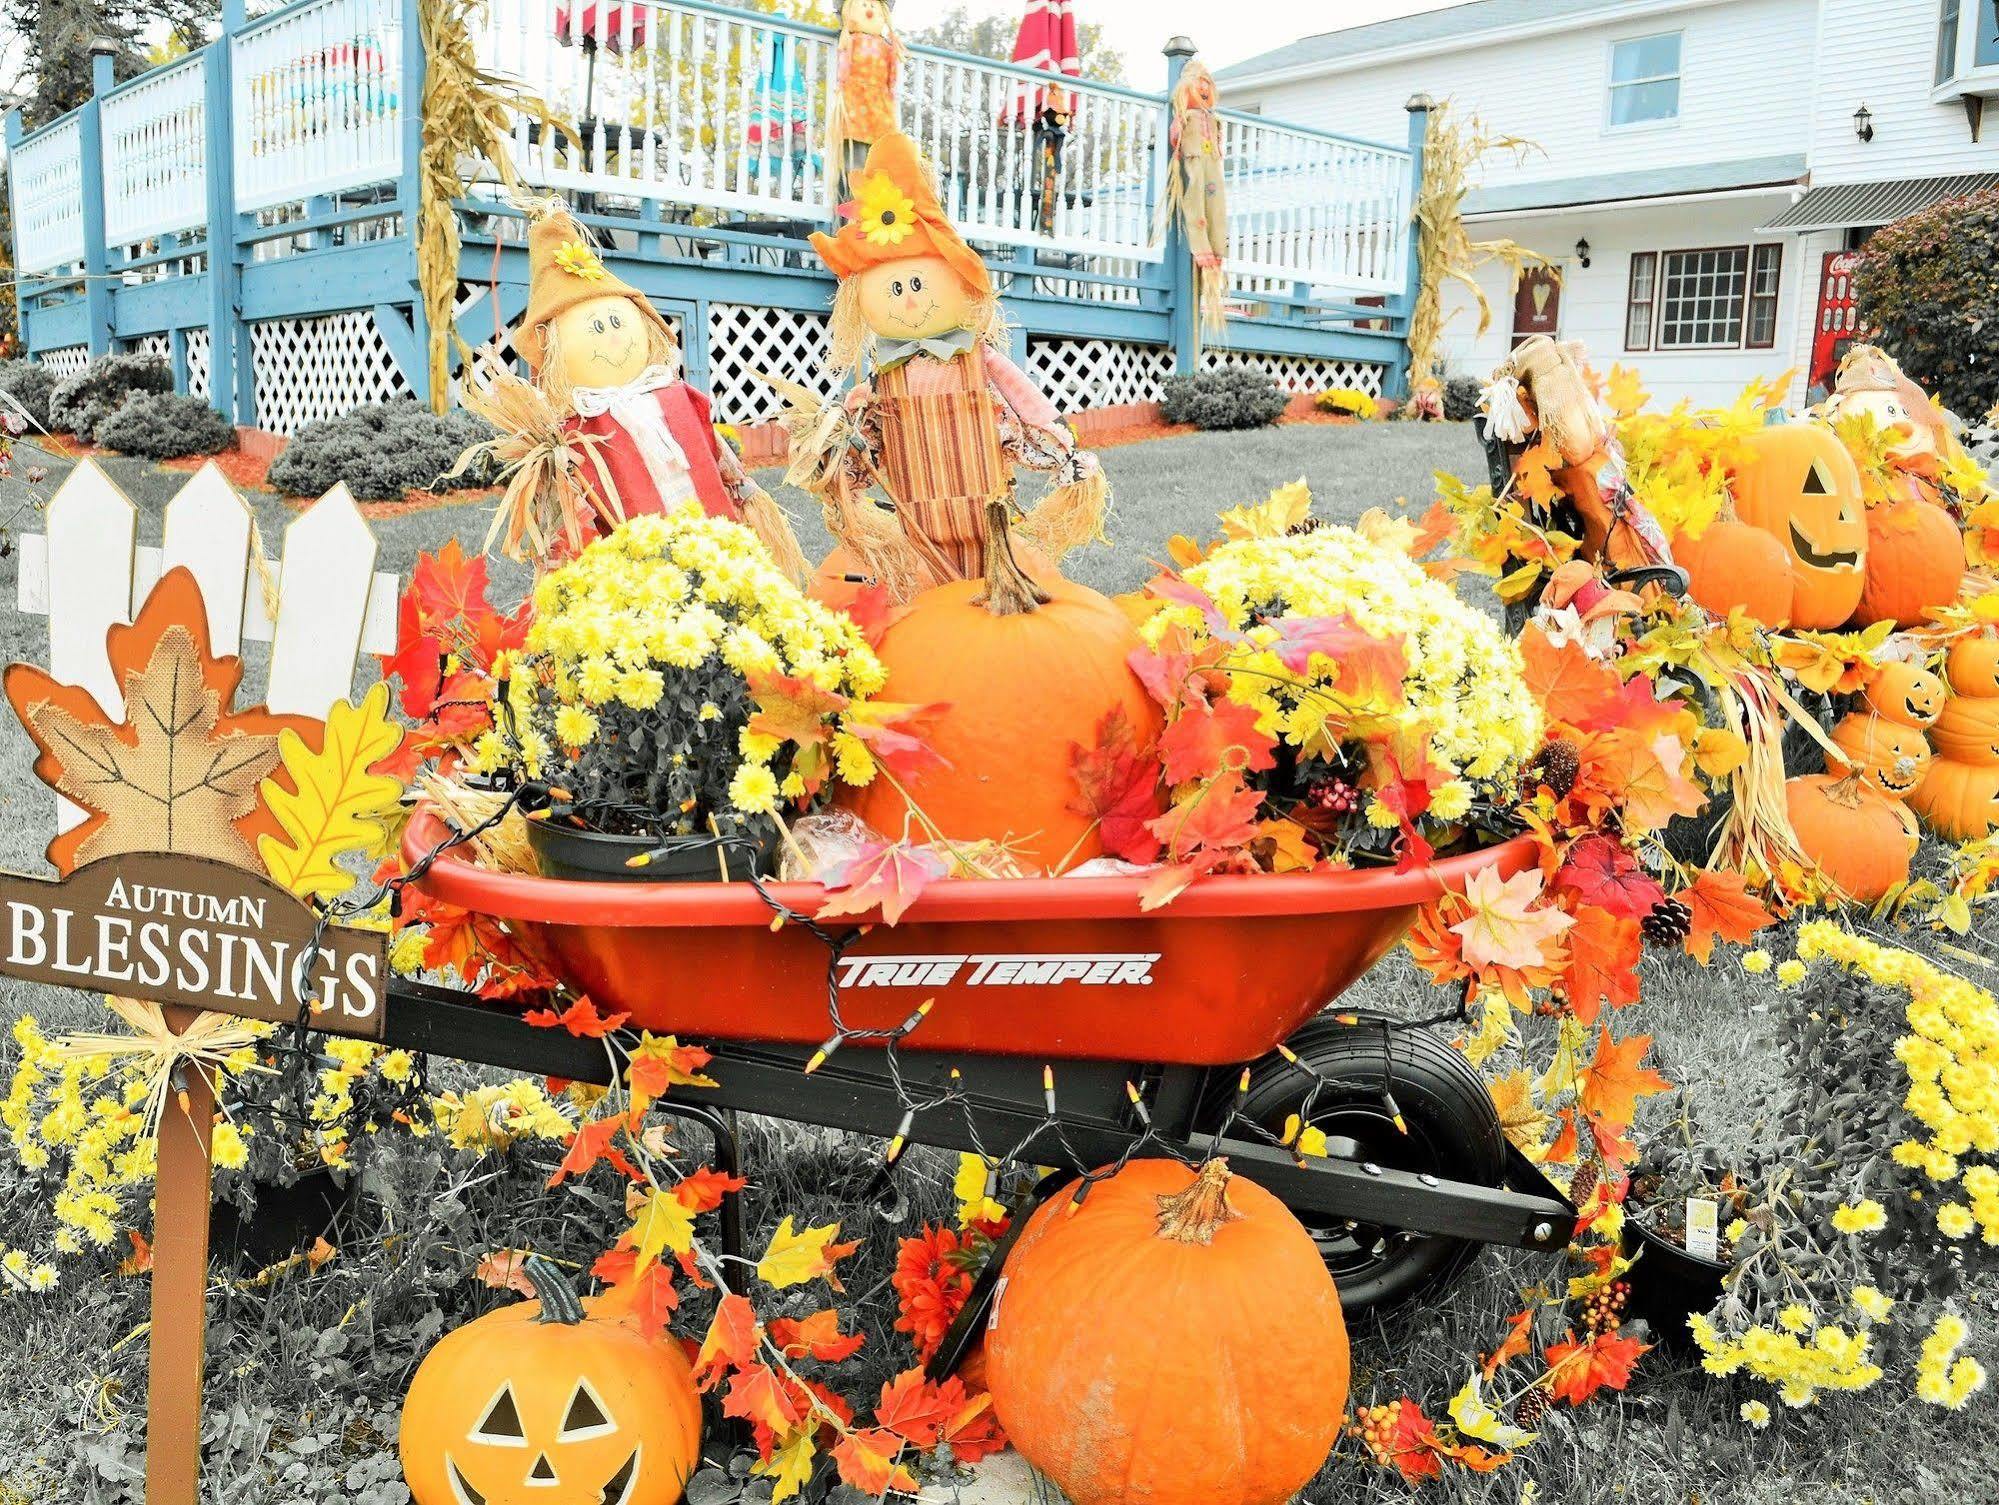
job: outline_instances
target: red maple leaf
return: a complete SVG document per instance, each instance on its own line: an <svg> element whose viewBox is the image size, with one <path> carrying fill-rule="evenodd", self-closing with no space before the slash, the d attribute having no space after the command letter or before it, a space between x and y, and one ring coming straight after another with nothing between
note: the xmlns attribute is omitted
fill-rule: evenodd
<svg viewBox="0 0 1999 1505"><path fill-rule="evenodd" d="M890 590L879 582L863 586L844 609L847 615L855 624L870 647L878 647L888 627L898 614Z"/></svg>
<svg viewBox="0 0 1999 1505"><path fill-rule="evenodd" d="M927 736L937 717L950 710L950 703L909 704L871 701L848 707L841 724L866 745L877 763L905 785L927 769L947 767L949 762L938 753Z"/></svg>
<svg viewBox="0 0 1999 1505"><path fill-rule="evenodd" d="M962 1385L958 1397L944 1397L937 1385L927 1379L921 1366L903 1371L883 1385L876 1410L876 1424L904 1439L920 1451L931 1447L962 1402Z"/></svg>
<svg viewBox="0 0 1999 1505"><path fill-rule="evenodd" d="M653 1340L666 1333L672 1316L679 1307L679 1295L674 1285L671 1267L655 1259L615 1283L610 1299L633 1317L643 1335Z"/></svg>
<svg viewBox="0 0 1999 1505"><path fill-rule="evenodd" d="M638 1180L638 1174L615 1144L618 1134L629 1126L625 1115L615 1114L580 1124L570 1138L566 1153L548 1182L550 1188L559 1185L567 1178L586 1174L600 1163L608 1163L627 1177Z"/></svg>
<svg viewBox="0 0 1999 1505"><path fill-rule="evenodd" d="M1640 921L1605 908L1588 906L1574 916L1576 922L1562 937L1569 956L1562 977L1571 1008L1584 1024L1594 1022L1604 1004L1617 1009L1636 1002L1641 994L1637 970L1643 945Z"/></svg>
<svg viewBox="0 0 1999 1505"><path fill-rule="evenodd" d="M878 909L883 922L893 927L930 882L948 872L946 860L934 851L899 840L864 843L854 855L835 864L821 875L827 896L817 912L818 919L867 914Z"/></svg>
<svg viewBox="0 0 1999 1505"><path fill-rule="evenodd" d="M1225 698L1213 704L1200 702L1184 705L1179 713L1159 737L1166 782L1170 787L1228 772L1264 771L1274 766L1275 739L1257 728L1258 713L1251 707Z"/></svg>
<svg viewBox="0 0 1999 1505"><path fill-rule="evenodd" d="M415 602L425 625L432 626L493 614L485 598L489 582L486 560L483 554L466 555L459 541L453 537L437 552L418 555L405 596Z"/></svg>
<svg viewBox="0 0 1999 1505"><path fill-rule="evenodd" d="M1690 927L1684 943L1686 951L1704 965L1709 962L1716 937L1735 944L1745 943L1753 934L1776 923L1776 917L1754 896L1748 893L1745 877L1736 873L1701 871L1692 883L1674 896L1690 910Z"/></svg>
<svg viewBox="0 0 1999 1505"><path fill-rule="evenodd" d="M446 654L442 641L424 630L414 589L406 589L398 602L397 650L394 654L380 656L383 677L399 677L403 687L399 702L405 713L418 721L428 718L438 699Z"/></svg>
<svg viewBox="0 0 1999 1505"><path fill-rule="evenodd" d="M1672 1085L1658 1072L1639 1064L1653 1043L1650 1035L1634 1035L1622 1040L1613 1039L1606 1026L1599 1026L1599 1039L1593 1060L1578 1072L1578 1096L1583 1109L1615 1126L1628 1127L1635 1119L1637 1098L1669 1091Z"/></svg>
<svg viewBox="0 0 1999 1505"><path fill-rule="evenodd" d="M1585 1343L1572 1336L1549 1346L1544 1354L1552 1377L1549 1390L1552 1399L1577 1407L1601 1391L1621 1391L1628 1385L1636 1362L1650 1347L1616 1329L1602 1333Z"/></svg>
<svg viewBox="0 0 1999 1505"><path fill-rule="evenodd" d="M1289 671L1300 676L1308 675L1313 657L1322 656L1329 661L1332 682L1344 693L1357 698L1381 696L1399 704L1407 663L1403 639L1398 635L1385 638L1369 633L1344 614L1330 616L1282 617L1273 622L1279 636L1270 648Z"/></svg>
<svg viewBox="0 0 1999 1505"><path fill-rule="evenodd" d="M1100 844L1108 854L1135 863L1149 863L1159 855L1160 841L1147 824L1159 815L1159 766L1151 746L1141 747L1124 707L1113 707L1098 723L1095 747L1072 743L1070 759L1080 796L1069 808L1096 821Z"/></svg>
<svg viewBox="0 0 1999 1505"><path fill-rule="evenodd" d="M793 1429L804 1414L796 1398L767 1364L753 1361L739 1367L731 1380L722 1408L724 1416L749 1420L762 1430L781 1435Z"/></svg>
<svg viewBox="0 0 1999 1505"><path fill-rule="evenodd" d="M768 1331L771 1339L789 1359L809 1358L825 1362L839 1362L849 1357L864 1345L864 1334L847 1334L840 1332L840 1312L835 1309L824 1309L802 1318L781 1317L771 1321Z"/></svg>
<svg viewBox="0 0 1999 1505"><path fill-rule="evenodd" d="M1433 1424L1413 1401L1404 1396L1399 1402L1382 1445L1389 1461L1407 1484L1417 1484L1440 1476L1442 1471L1440 1453L1442 1446Z"/></svg>
<svg viewBox="0 0 1999 1505"><path fill-rule="evenodd" d="M1240 774L1228 771L1182 796L1170 809L1147 824L1150 831L1160 840L1171 860L1180 862L1224 859L1246 846L1257 835L1257 814L1262 802L1261 792L1244 787Z"/></svg>
<svg viewBox="0 0 1999 1505"><path fill-rule="evenodd" d="M523 1013L523 1021L535 1027L548 1028L560 1027L576 1037L593 1039L602 1038L618 1030L630 1016L627 1011L607 1015L601 1012L588 995L579 995L569 1007L559 1013L551 1009L530 1010Z"/></svg>
<svg viewBox="0 0 1999 1505"><path fill-rule="evenodd" d="M1601 834L1591 834L1574 843L1555 879L1557 886L1573 891L1584 906L1598 908L1617 916L1642 920L1665 896L1660 884L1619 841Z"/></svg>

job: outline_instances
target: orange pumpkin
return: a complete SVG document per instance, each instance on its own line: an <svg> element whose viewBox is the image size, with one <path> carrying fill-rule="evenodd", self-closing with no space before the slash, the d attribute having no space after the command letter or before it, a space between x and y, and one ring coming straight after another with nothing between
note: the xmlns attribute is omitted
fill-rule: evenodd
<svg viewBox="0 0 1999 1505"><path fill-rule="evenodd" d="M537 1256L525 1264L539 1299L503 1307L445 1335L420 1363L405 1399L398 1448L415 1505L672 1505L700 1460L701 1403L684 1352L670 1336L648 1339L625 1304L613 1296L580 1302L560 1272Z"/></svg>
<svg viewBox="0 0 1999 1505"><path fill-rule="evenodd" d="M1852 621L1865 626L1888 619L1905 628L1927 622L1929 609L1954 602L1967 567L1963 536L1951 515L1938 505L1912 497L1877 505L1867 510L1867 551L1863 591Z"/></svg>
<svg viewBox="0 0 1999 1505"><path fill-rule="evenodd" d="M1894 799L1905 799L1922 781L1935 754L1922 731L1866 712L1855 712L1842 719L1833 729L1832 740L1845 756L1850 767L1862 775L1871 788Z"/></svg>
<svg viewBox="0 0 1999 1505"><path fill-rule="evenodd" d="M928 767L898 789L887 779L840 792L839 801L876 830L895 837L908 827L922 839L929 823L952 840L1005 839L1024 862L1047 870L1102 854L1092 819L1079 811L1071 748L1095 746L1099 724L1110 711L1122 709L1142 743L1158 735L1163 717L1126 662L1140 642L1125 612L1094 590L1054 576L1039 583L1047 601L999 615L980 601L993 588L978 581L956 581L921 593L885 631L876 650L888 672L884 700L948 706L933 721L928 740L945 765ZM912 800L923 819L910 819Z"/></svg>
<svg viewBox="0 0 1999 1505"><path fill-rule="evenodd" d="M1807 775L1789 779L1785 785L1787 812L1801 852L1826 883L1853 902L1872 905L1908 879L1913 851L1893 802L1874 792L1857 776Z"/></svg>
<svg viewBox="0 0 1999 1505"><path fill-rule="evenodd" d="M1951 688L1957 695L1978 698L1999 697L1999 637L1979 637L1958 640L1947 655L1946 676Z"/></svg>
<svg viewBox="0 0 1999 1505"><path fill-rule="evenodd" d="M986 1339L989 1381L996 1414L1016 1448L1078 1505L1181 1502L1202 1505L1282 1505L1315 1476L1340 1432L1349 1381L1348 1343L1339 1300L1320 1253L1299 1221L1267 1189L1231 1176L1220 1159L1195 1172L1172 1160L1137 1160L1093 1187L1080 1210L1062 1193L1039 1208L1008 1259Z"/></svg>
<svg viewBox="0 0 1999 1505"><path fill-rule="evenodd" d="M848 610L866 587L864 581L847 578L866 573L846 547L842 544L831 550L816 568L807 587L807 593L821 603L838 610ZM1039 582L1045 582L1059 573L1056 566L1041 553L1026 545L1016 542L1014 547L1017 558L1030 577Z"/></svg>
<svg viewBox="0 0 1999 1505"><path fill-rule="evenodd" d="M1949 761L1977 766L1999 765L1999 697L1977 698L1960 696L1949 699L1931 732L1938 755Z"/></svg>
<svg viewBox="0 0 1999 1505"><path fill-rule="evenodd" d="M1881 667L1865 689L1865 701L1870 710L1887 720L1912 728L1923 728L1932 724L1941 712L1948 695L1947 687L1939 677L1918 665L1905 662L1888 662Z"/></svg>
<svg viewBox="0 0 1999 1505"><path fill-rule="evenodd" d="M1952 841L1980 840L1999 830L1999 766L1985 766L1939 759L1910 801L1929 826L1941 836Z"/></svg>
<svg viewBox="0 0 1999 1505"><path fill-rule="evenodd" d="M1723 518L1709 525L1698 538L1677 538L1672 545L1674 561L1688 572L1690 596L1710 613L1724 618L1739 605L1753 621L1775 628L1789 623L1793 595L1789 554L1775 538L1738 520Z"/></svg>
<svg viewBox="0 0 1999 1505"><path fill-rule="evenodd" d="M1849 453L1831 430L1814 423L1790 423L1763 428L1745 437L1750 456L1733 474L1734 503L1739 520L1772 535L1789 554L1792 587L1791 626L1820 630L1845 624L1862 598L1868 538L1858 471Z"/></svg>

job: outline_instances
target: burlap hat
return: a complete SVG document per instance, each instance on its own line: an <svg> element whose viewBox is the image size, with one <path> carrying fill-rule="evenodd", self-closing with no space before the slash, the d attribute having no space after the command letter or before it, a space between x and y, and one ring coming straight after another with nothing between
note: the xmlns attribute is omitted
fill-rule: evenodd
<svg viewBox="0 0 1999 1505"><path fill-rule="evenodd" d="M982 258L961 237L946 216L914 142L899 132L874 141L855 186L855 200L839 207L846 222L835 235L814 232L810 241L827 266L842 279L883 263L931 254L943 258L976 295L989 297L993 286Z"/></svg>
<svg viewBox="0 0 1999 1505"><path fill-rule="evenodd" d="M608 270L578 223L567 213L557 209L537 217L529 229L530 301L513 336L515 347L531 368L539 369L545 354L545 326L571 307L594 298L615 294L629 299L671 341L671 328L641 293Z"/></svg>

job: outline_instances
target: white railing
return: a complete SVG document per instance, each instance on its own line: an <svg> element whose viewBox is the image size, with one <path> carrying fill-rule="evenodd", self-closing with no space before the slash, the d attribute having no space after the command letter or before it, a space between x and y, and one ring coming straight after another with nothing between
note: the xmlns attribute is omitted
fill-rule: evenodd
<svg viewBox="0 0 1999 1505"><path fill-rule="evenodd" d="M46 272L70 267L82 261L85 255L82 204L81 118L73 113L13 147L9 173L13 205L16 265L23 273Z"/></svg>
<svg viewBox="0 0 1999 1505"><path fill-rule="evenodd" d="M110 246L130 245L154 236L205 224L207 216L206 111L206 71L201 53L146 74L103 98L101 113L104 167L105 235Z"/></svg>
<svg viewBox="0 0 1999 1505"><path fill-rule="evenodd" d="M396 180L402 171L403 112L420 106L402 96L402 8L393 0L306 0L253 24L232 39L235 206L244 212L350 188Z"/></svg>
<svg viewBox="0 0 1999 1505"><path fill-rule="evenodd" d="M1229 226L1227 266L1231 274L1364 294L1399 292L1406 277L1412 163L1407 151L1274 124L1253 116L1221 112Z"/></svg>

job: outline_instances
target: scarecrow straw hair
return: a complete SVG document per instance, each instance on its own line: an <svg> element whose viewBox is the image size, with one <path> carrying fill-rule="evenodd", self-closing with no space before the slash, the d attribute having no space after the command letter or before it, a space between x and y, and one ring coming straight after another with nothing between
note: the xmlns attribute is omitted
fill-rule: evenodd
<svg viewBox="0 0 1999 1505"><path fill-rule="evenodd" d="M1516 281L1527 263L1551 267L1547 259L1509 239L1474 241L1465 226L1462 209L1474 170L1492 153L1511 154L1517 163L1541 148L1531 141L1508 135L1490 135L1476 114L1459 125L1448 101L1431 112L1425 141L1424 172L1412 213L1419 254L1419 279L1409 325L1410 382L1437 375L1443 326L1442 289L1447 278L1467 287L1479 310L1477 333L1483 335L1492 322L1492 307L1477 279L1478 271L1495 260L1507 265Z"/></svg>
<svg viewBox="0 0 1999 1505"><path fill-rule="evenodd" d="M157 1135L174 1076L186 1065L218 1071L236 1054L266 1036L273 1028L269 1022L210 1012L198 1013L186 1029L177 1034L169 1025L160 1004L111 996L105 999L111 1010L134 1030L132 1035L82 1031L51 1041L51 1056L60 1061L91 1061L114 1065L123 1062L135 1069L146 1088L145 1131L148 1136ZM253 1066L253 1070L268 1071L267 1067Z"/></svg>
<svg viewBox="0 0 1999 1505"><path fill-rule="evenodd" d="M454 346L465 351L454 322L462 239L455 203L462 190L460 157L485 158L508 190L519 191L522 185L507 145L515 112L536 116L545 132L559 131L575 140L574 130L554 118L547 103L516 82L480 68L470 23L485 9L479 0L419 0L418 21L427 68L422 100L422 148L418 170L419 200L415 227L418 280L427 327L430 404L437 413L447 410L450 392L450 354Z"/></svg>
<svg viewBox="0 0 1999 1505"><path fill-rule="evenodd" d="M455 478L486 459L496 463L506 488L483 547L489 551L497 540L508 558L544 560L560 535L572 550L583 547L585 518L597 519L607 532L625 520L620 500L597 448L600 436L565 431L565 415L540 388L509 371L496 357L483 357L478 372L463 384L459 398L466 410L494 427L495 437L470 446L460 456L446 478ZM584 485L578 470L585 462L595 466L602 484L595 489Z"/></svg>

